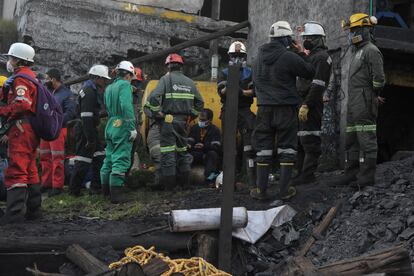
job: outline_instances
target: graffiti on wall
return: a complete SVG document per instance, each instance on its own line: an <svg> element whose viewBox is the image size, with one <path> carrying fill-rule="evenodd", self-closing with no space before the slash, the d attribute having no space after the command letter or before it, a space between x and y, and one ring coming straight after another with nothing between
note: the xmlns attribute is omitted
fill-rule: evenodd
<svg viewBox="0 0 414 276"><path fill-rule="evenodd" d="M148 6L140 5L129 3L125 3L123 7L124 10L128 12L141 14L146 15L155 16L159 16L159 17L171 20L182 21L189 23L195 22L196 16L180 12L162 9L163 8L157 8Z"/></svg>

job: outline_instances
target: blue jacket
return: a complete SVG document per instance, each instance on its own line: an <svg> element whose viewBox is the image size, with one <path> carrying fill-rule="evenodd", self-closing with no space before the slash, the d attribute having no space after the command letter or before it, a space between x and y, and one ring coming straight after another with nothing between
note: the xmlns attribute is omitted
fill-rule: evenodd
<svg viewBox="0 0 414 276"><path fill-rule="evenodd" d="M57 90L53 91L53 94L55 98L62 108L64 114L63 123L63 127L66 127L67 122L75 118L76 112L76 103L74 99L74 96L70 89L69 89L65 86L62 84Z"/></svg>

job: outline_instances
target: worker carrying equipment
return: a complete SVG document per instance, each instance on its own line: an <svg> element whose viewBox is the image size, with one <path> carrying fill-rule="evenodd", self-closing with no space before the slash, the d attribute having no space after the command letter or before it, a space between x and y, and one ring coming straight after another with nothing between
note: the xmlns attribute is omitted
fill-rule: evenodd
<svg viewBox="0 0 414 276"><path fill-rule="evenodd" d="M161 171L160 183L164 184L165 188L172 189L179 183L185 188L189 186L189 176L191 168L192 159L191 155L187 152L187 130L189 122L197 117L203 108L204 102L194 82L182 73L182 67L184 63L182 57L177 54L172 54L167 57L165 64L168 66L169 72L161 78L156 87L149 97L145 105L146 109L150 110L151 116L160 126L160 131L161 139L160 143L161 159Z"/></svg>
<svg viewBox="0 0 414 276"><path fill-rule="evenodd" d="M117 77L113 83L107 87L104 96L106 109L108 113L108 121L105 130L106 147L105 151L106 153L104 163L101 169L101 180L103 187L110 187L110 192L111 202L115 204L125 202L126 200L124 188L126 174L130 168L131 164L131 154L133 143L137 135L133 102L133 88L130 82L136 78L135 73L135 69L132 63L128 61L121 61L116 68Z"/></svg>
<svg viewBox="0 0 414 276"><path fill-rule="evenodd" d="M311 79L315 72L312 65L305 61L305 53L294 53L291 49L300 49L291 38L292 32L289 24L283 20L273 24L270 31L271 42L260 47L256 61L254 78L258 109L256 124L253 136L254 147L256 151L257 173L257 188L251 191L251 197L258 199L266 199L269 175L273 161L273 150L275 146L275 139L277 135L277 152L280 163L279 195L282 199L294 195L295 190L289 187L293 167L296 161L297 147L298 115L297 107L301 102L296 86L296 77Z"/></svg>
<svg viewBox="0 0 414 276"><path fill-rule="evenodd" d="M38 93L36 84L26 78L17 76L20 74L24 74L33 79L37 77L29 67L33 65L35 53L34 49L29 45L22 43L15 43L11 45L8 54L7 70L13 74L4 84L2 96L2 101L6 104L0 107L0 116L8 118L9 121L13 121L12 125L7 134L9 150L8 155L9 165L5 173L5 185L7 189L7 202L5 214L0 219L0 225L11 223L23 222L25 218L31 219L38 216L41 204L41 198L39 178L36 162L37 150L39 143L39 139L33 129L27 117L35 114L37 110L36 107Z"/></svg>
<svg viewBox="0 0 414 276"><path fill-rule="evenodd" d="M100 189L103 189L104 194L108 194L109 187L105 187L101 186L100 175L100 171L105 154L104 150L104 146L102 142L99 138L98 129L100 122L100 112L103 108L103 92L110 79L108 72L108 67L104 65L93 65L89 71L89 79L83 85L78 94L78 116L80 120L75 126L76 148L75 166L71 176L69 188L71 194L75 196L80 196L81 186L91 166L92 168L91 193L99 193Z"/></svg>
<svg viewBox="0 0 414 276"><path fill-rule="evenodd" d="M345 174L334 181L329 182L333 185L345 185L350 184L355 187L362 187L374 184L378 145L377 147L376 125L379 101L382 100L381 93L385 84L385 78L383 64L383 56L379 49L372 43L373 35L373 27L376 23L376 19L365 14L358 13L351 16L349 22L343 25L344 29L349 29L353 47L351 62L349 69L346 137L345 150Z"/></svg>
<svg viewBox="0 0 414 276"><path fill-rule="evenodd" d="M243 156L243 160L245 160L248 183L250 187L255 187L256 177L255 153L252 144L251 136L254 128L256 118L251 109L255 95L254 85L252 79L252 69L246 64L247 56L246 46L241 41L235 41L230 45L228 53L230 60L229 64L241 64L239 78L239 97L238 106L237 129L242 139ZM226 113L225 106L227 86L227 81L229 69L227 68L223 70L221 75L218 80L218 93L221 99L222 106L221 115L223 129L225 132L224 119Z"/></svg>
<svg viewBox="0 0 414 276"><path fill-rule="evenodd" d="M308 80L302 78L298 78L297 85L298 92L302 99L301 106L299 110L299 128L298 135L299 141L297 167L299 176L291 182L294 185L306 184L315 181L315 174L318 164L318 160L321 154L321 128L323 109L323 94L326 89L329 82L331 71L332 60L328 53L325 41L325 31L322 25L319 23L311 21L304 24L302 33L300 33L303 40L303 47L310 52L306 60L312 64L315 69L315 74L312 79Z"/></svg>

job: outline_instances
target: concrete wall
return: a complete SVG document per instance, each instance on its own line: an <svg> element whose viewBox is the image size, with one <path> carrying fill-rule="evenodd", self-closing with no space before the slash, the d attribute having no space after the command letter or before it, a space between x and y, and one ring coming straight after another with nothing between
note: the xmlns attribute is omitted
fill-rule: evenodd
<svg viewBox="0 0 414 276"><path fill-rule="evenodd" d="M217 22L208 18L156 8L135 5L125 2L109 0L102 1L98 0L71 1L49 0L20 0L25 2L16 12L18 27L20 36L31 36L37 53L36 62L40 66L61 68L65 75L71 77L84 74L90 66L96 63L101 63L112 65L123 59L129 59L171 47L179 42L196 38L207 34L206 30L212 31L230 24L229 22ZM209 71L208 49L207 45L202 47L191 47L181 52L184 56L188 65L187 72L193 76ZM155 78L159 77L164 71L163 61L146 64L146 73ZM231 37L225 37L219 40L220 47L227 48L230 43Z"/></svg>
<svg viewBox="0 0 414 276"><path fill-rule="evenodd" d="M251 26L249 36L249 54L252 58L256 55L258 47L268 41L268 35L270 27L273 23L280 20L284 20L289 22L294 29L307 21L318 21L324 25L327 33L327 43L330 48L336 48L347 44L347 33L342 31L341 26L341 19L348 19L353 12L368 12L369 8L369 0L280 0L276 1L272 0L249 0L249 19Z"/></svg>

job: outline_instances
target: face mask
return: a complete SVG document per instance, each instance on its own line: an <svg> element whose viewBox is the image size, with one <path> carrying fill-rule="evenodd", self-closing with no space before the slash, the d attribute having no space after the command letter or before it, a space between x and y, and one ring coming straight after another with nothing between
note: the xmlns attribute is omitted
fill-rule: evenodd
<svg viewBox="0 0 414 276"><path fill-rule="evenodd" d="M6 68L7 66L7 71L11 73L15 72L14 71L14 68L10 61L7 61Z"/></svg>
<svg viewBox="0 0 414 276"><path fill-rule="evenodd" d="M312 50L314 47L314 45L312 41L310 40L305 40L303 43L303 47L307 50Z"/></svg>
<svg viewBox="0 0 414 276"><path fill-rule="evenodd" d="M246 62L244 57L231 57L229 63L229 65L241 64L243 66L241 67L245 67L247 63L248 62Z"/></svg>
<svg viewBox="0 0 414 276"><path fill-rule="evenodd" d="M198 124L200 128L205 128L210 124L206 121L199 121Z"/></svg>
<svg viewBox="0 0 414 276"><path fill-rule="evenodd" d="M53 85L51 81L47 81L46 83L45 81L45 85L49 90L53 90Z"/></svg>

